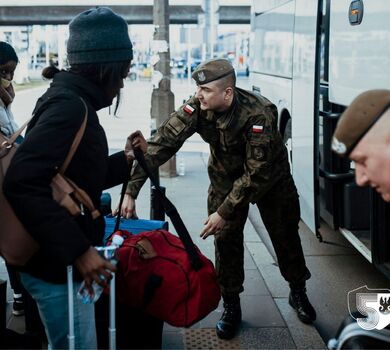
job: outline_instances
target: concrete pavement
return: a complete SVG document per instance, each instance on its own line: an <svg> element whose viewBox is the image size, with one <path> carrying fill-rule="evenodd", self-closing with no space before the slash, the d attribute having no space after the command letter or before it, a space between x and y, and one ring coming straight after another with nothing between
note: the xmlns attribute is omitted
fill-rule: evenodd
<svg viewBox="0 0 390 350"><path fill-rule="evenodd" d="M180 329L166 325L164 329L163 349L324 349L325 345L315 328L301 323L297 318L295 313L289 305L287 300L288 286L280 275L275 261L260 238L249 219L245 228L245 289L241 296L243 319L241 330L237 338L230 341L224 341L217 338L214 330L216 321L220 318L223 310L222 304L206 318L188 329ZM185 175L174 178L161 178L161 184L166 187L167 194L178 209L194 241L206 256L214 261L214 249L212 237L203 240L199 237L204 221L207 217L206 204L207 190L209 182L206 169L208 154L201 152L182 152L182 156L185 162ZM149 216L149 185L145 184L137 201L137 211L139 216L144 218ZM269 281L265 281L262 274L264 270L272 273L273 284L277 283L279 289L283 291L283 296L274 297L268 287ZM112 191L113 198L118 198L120 189L116 188ZM174 233L174 228L170 224L170 230Z"/></svg>

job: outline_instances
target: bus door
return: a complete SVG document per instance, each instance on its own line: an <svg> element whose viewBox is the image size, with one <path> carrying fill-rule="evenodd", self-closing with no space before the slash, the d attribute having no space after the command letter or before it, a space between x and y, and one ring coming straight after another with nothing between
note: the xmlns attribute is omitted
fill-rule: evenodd
<svg viewBox="0 0 390 350"><path fill-rule="evenodd" d="M317 48L319 44L318 36L318 14L321 1L303 0L295 0L295 11L293 61L292 88L292 161L293 175L300 196L301 214L302 219L313 232L317 232L319 225L319 219L317 199L318 159L318 128L316 124L318 111L319 63Z"/></svg>
<svg viewBox="0 0 390 350"><path fill-rule="evenodd" d="M372 228L371 232L372 240L372 261L379 270L389 278L390 278L390 208L390 204L383 201L380 195L373 190L372 189L371 198L372 208L371 212Z"/></svg>
<svg viewBox="0 0 390 350"><path fill-rule="evenodd" d="M353 171L350 171L350 162L346 159L342 159L332 152L331 145L332 137L337 125L338 120L345 107L337 104L331 103L329 99L329 55L330 33L330 6L331 0L323 0L322 23L321 28L320 65L320 97L318 121L319 135L319 196L320 216L331 228L336 229L343 225L343 187L345 183L353 181L354 177ZM364 216L360 216L361 221L367 221L368 214ZM353 225L365 226L356 223Z"/></svg>
<svg viewBox="0 0 390 350"><path fill-rule="evenodd" d="M389 259L390 245L381 243L385 240L383 230L389 230L388 217L385 216L386 206L367 188L358 187L354 180L354 164L347 159L339 160L331 151L330 147L333 133L340 115L356 96L365 91L372 89L388 88L390 84L390 47L389 42L390 26L388 20L390 9L388 0L339 0L329 2L329 29L328 36L329 50L326 54L328 62L328 83L321 84L322 100L320 118L322 129L321 177L324 185L321 189L323 206L323 211L328 213L334 228L339 228L343 235L370 261L383 266Z"/></svg>

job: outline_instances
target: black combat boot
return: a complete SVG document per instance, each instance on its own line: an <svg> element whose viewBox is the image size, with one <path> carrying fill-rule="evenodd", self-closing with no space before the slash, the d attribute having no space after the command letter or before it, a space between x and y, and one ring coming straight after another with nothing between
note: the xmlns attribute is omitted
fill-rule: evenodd
<svg viewBox="0 0 390 350"><path fill-rule="evenodd" d="M309 324L316 320L316 312L309 300L306 293L306 289L304 285L303 286L297 287L290 286L291 288L289 299L289 303L296 311L299 319L304 323Z"/></svg>
<svg viewBox="0 0 390 350"><path fill-rule="evenodd" d="M224 311L221 318L216 325L216 332L218 337L222 339L232 339L235 335L238 329L241 322L242 314L241 315L240 299L238 295L235 295L231 297L224 297L224 304L223 302Z"/></svg>

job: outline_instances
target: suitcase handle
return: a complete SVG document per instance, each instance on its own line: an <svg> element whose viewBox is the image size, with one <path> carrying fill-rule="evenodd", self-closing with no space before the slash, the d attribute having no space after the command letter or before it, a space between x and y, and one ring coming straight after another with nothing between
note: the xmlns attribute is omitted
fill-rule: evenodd
<svg viewBox="0 0 390 350"><path fill-rule="evenodd" d="M182 242L189 257L191 265L194 270L198 271L203 265L198 252L188 231L181 217L176 208L173 204L166 196L159 185L154 176L150 170L146 162L143 152L139 149L134 149L134 153L135 157L139 164L145 172L157 190L157 194L161 200L163 204L165 212L172 222ZM119 208L121 208L125 191L126 191L127 183L125 183L122 188L122 193ZM118 216L115 228L118 229L119 227L119 219L120 215L118 213Z"/></svg>

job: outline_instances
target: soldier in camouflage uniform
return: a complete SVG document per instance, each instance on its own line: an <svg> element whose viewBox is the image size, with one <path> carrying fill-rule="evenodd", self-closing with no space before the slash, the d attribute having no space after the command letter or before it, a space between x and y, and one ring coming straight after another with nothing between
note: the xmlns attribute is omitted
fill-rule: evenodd
<svg viewBox="0 0 390 350"><path fill-rule="evenodd" d="M229 339L234 336L241 322L241 312L239 294L243 291L244 273L244 265L243 228L248 214L249 203L256 204L273 243L282 275L290 283L291 291L289 301L296 311L301 322L310 323L317 317L306 295L305 282L311 275L306 266L298 231L298 224L300 217L298 194L290 172L286 149L277 128L277 108L264 97L254 95L235 86L235 75L234 68L227 60L215 59L200 64L192 76L198 85L196 96L191 98L162 124L155 135L148 143L147 161L151 168L156 168L171 158L191 135L198 133L210 146L210 156L208 164L208 173L211 181L208 193L208 209L209 217L201 234L203 238L214 235L216 256L215 263L224 302L224 312L216 327L217 334L220 338ZM122 209L122 215L129 217L136 213L134 201L146 179L145 174L139 166L134 169Z"/></svg>

